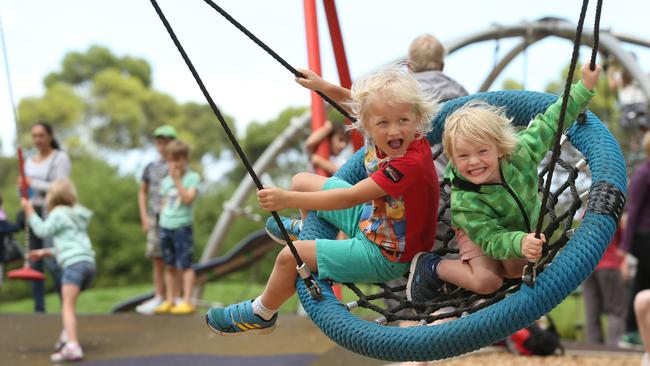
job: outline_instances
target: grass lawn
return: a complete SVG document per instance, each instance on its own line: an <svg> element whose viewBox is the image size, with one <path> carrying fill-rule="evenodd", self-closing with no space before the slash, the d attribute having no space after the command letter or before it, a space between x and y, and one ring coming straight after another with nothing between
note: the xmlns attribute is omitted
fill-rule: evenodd
<svg viewBox="0 0 650 366"><path fill-rule="evenodd" d="M114 305L129 298L151 291L151 287L147 285L135 285L116 288L92 288L81 295L78 301L78 313L108 313ZM581 340L585 337L579 329L584 323L584 307L581 295L571 295L551 312L551 314L563 339ZM203 298L205 301L226 304L252 298L261 293L263 289L263 285L252 283L221 281L223 282L211 283L206 286ZM0 313L31 313L33 306L31 298L8 302L0 301ZM50 313L60 312L60 306L58 298L55 294L49 294L46 298L46 307ZM281 308L281 312L290 313L296 312L298 307L298 298L294 296ZM365 318L373 319L378 317L379 315L369 310L363 309L356 309L354 313ZM351 291L344 287L344 303L353 301L357 299Z"/></svg>
<svg viewBox="0 0 650 366"><path fill-rule="evenodd" d="M78 313L108 313L114 305L129 298L151 291L151 287L147 285L128 286L111 288L92 288L82 293L78 300ZM206 286L203 299L207 301L214 301L220 303L229 303L245 299L252 298L261 292L263 288L261 285L226 281L218 283L211 283ZM33 308L33 303L31 297L21 300L8 302L0 300L0 313L31 313ZM55 313L60 311L60 303L57 295L51 293L46 296L46 307L49 313ZM294 298L282 307L282 311L296 311L298 299Z"/></svg>

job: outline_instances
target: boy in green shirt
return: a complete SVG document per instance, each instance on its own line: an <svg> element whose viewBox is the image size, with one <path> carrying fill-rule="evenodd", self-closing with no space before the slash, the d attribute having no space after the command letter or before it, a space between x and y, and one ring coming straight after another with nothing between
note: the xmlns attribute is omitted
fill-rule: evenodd
<svg viewBox="0 0 650 366"><path fill-rule="evenodd" d="M545 237L536 238L534 232L537 216L541 205L538 194L538 165L552 146L557 128L562 101L562 96L542 114L537 115L527 129L515 134L503 110L483 102L471 101L447 117L443 136L443 148L451 160L444 177L452 182L451 204L452 226L455 231L461 258L455 259L443 258L428 252L419 253L413 259L407 286L407 299L420 302L431 300L447 282L480 294L490 294L502 286L503 278L516 278L521 275L523 266L529 261L537 261L541 256ZM593 89L597 82L600 71L599 65L592 71L586 63L582 69L582 80L572 86L566 112L565 125L572 123L593 97Z"/></svg>
<svg viewBox="0 0 650 366"><path fill-rule="evenodd" d="M161 181L160 192L162 199L162 207L160 215L160 238L163 256L167 269L165 274L166 300L154 310L158 314L170 313L176 315L193 313L195 308L190 299L191 293L195 280L195 274L192 265L193 246L192 223L193 204L197 196L200 179L199 174L188 169L189 151L189 146L177 139L168 144L166 150L169 172L167 176ZM182 283L183 295L181 304L174 304L175 283L176 271L182 271Z"/></svg>

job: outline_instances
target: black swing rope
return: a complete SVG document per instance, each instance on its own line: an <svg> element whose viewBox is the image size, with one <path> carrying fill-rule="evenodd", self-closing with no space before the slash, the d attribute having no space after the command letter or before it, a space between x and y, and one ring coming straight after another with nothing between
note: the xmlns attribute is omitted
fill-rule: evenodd
<svg viewBox="0 0 650 366"><path fill-rule="evenodd" d="M250 176L254 182L258 190L263 189L263 185L251 165L243 150L235 137L216 104L207 90L201 78L177 37L156 0L150 0L152 5L168 33L189 69L207 101L220 123L230 141ZM282 223L280 218L276 211L271 211L272 215L278 225L297 264L297 270L310 292L311 296L318 299L322 297L322 291L307 266L302 260L300 256Z"/></svg>
<svg viewBox="0 0 650 366"><path fill-rule="evenodd" d="M263 42L222 8L213 1L211 0L204 0L206 3L221 15L229 22L270 55L272 57L293 74L295 77L304 78L304 75L282 58L276 52ZM358 120L329 97L320 91L316 91L316 93L349 120L353 123Z"/></svg>
<svg viewBox="0 0 650 366"><path fill-rule="evenodd" d="M535 237L540 239L544 218L548 210L547 205L550 192L553 174L560 154L560 143L564 128L564 121L572 82L578 59L584 22L589 0L583 0L582 6L574 40L571 60L565 84L560 114L555 137L551 158L548 164L548 170L543 191L541 206L535 231ZM594 35L594 42L591 55L590 64L590 69L594 70L596 65L595 62L599 45L599 26L602 7L602 0L598 0L595 18L595 23L593 31ZM537 263L529 262L525 267L522 279L526 285L533 286L536 276L536 269Z"/></svg>

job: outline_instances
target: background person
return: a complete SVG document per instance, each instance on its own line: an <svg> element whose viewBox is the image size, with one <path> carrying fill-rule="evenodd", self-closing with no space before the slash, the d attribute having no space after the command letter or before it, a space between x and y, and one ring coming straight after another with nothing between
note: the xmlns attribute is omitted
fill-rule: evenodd
<svg viewBox="0 0 650 366"><path fill-rule="evenodd" d="M95 254L87 230L88 224L93 212L78 204L76 189L72 182L66 179L54 181L46 197L46 204L48 215L44 221L38 214L29 200L23 198L21 203L33 232L41 238L52 238L55 245L51 248L44 248L32 250L28 253L30 260L37 261L45 257L54 256L63 270L62 279L62 317L63 329L56 345L57 351L50 357L52 362L75 361L83 359L83 352L79 343L77 332L76 303L80 292L90 287L96 275Z"/></svg>
<svg viewBox="0 0 650 366"><path fill-rule="evenodd" d="M27 158L24 169L26 178L26 183L29 187L30 199L36 213L42 217L46 216L45 203L45 198L52 183L58 179L65 179L69 177L71 168L71 163L67 154L61 150L58 142L55 138L52 126L45 122L39 122L32 126L31 131L32 142L36 150L36 154ZM45 281L31 281L35 312L45 312ZM60 270L54 261L49 258L32 264L33 269L43 272L44 263L52 275L57 292L60 293ZM30 230L29 250L35 250L41 249L49 245ZM19 187L21 182L19 177Z"/></svg>
<svg viewBox="0 0 650 366"><path fill-rule="evenodd" d="M153 136L158 156L158 160L148 163L142 175L140 187L138 193L138 203L142 229L146 234L146 257L152 259L152 273L154 292L154 297L136 307L136 311L142 314L151 315L158 306L164 301L165 295L163 254L160 243L160 230L159 221L162 198L160 194L160 186L162 181L168 173L168 167L165 150L169 142L177 138L175 127L168 125L162 125L154 130ZM177 292L174 297L179 297Z"/></svg>
<svg viewBox="0 0 650 366"><path fill-rule="evenodd" d="M620 248L624 252L633 255L638 261L637 268L633 281L626 326L627 333L622 336L619 343L621 347L637 346L641 344L633 307L633 300L637 293L643 290L650 289L650 131L643 134L642 145L646 155L645 161L638 166L631 179L627 199L627 217Z"/></svg>

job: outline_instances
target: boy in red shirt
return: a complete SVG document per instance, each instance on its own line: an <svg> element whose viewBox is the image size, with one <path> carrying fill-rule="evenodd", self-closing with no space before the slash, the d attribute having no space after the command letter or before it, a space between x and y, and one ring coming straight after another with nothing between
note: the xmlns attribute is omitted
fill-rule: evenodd
<svg viewBox="0 0 650 366"><path fill-rule="evenodd" d="M439 189L430 148L425 136L431 127L430 121L437 108L415 79L405 70L391 68L376 73L356 82L351 91L326 82L310 70L300 70L306 78L296 79L302 86L323 92L335 100L344 102L359 119L352 127L362 131L367 139L364 165L369 177L353 185L335 177L329 178L302 172L293 178L290 191L272 187L258 191L258 198L263 209L273 211L289 208L300 208L304 218L308 209L317 211L318 216L329 222L347 235L350 239L340 240L319 239L294 241L295 247L308 267L317 271L320 279L331 279L338 282L383 282L403 276L408 270L410 261L417 252L431 250L435 240ZM239 334L243 332L268 333L274 329L277 318L277 309L295 293L296 262L288 248L284 248L279 254L263 294L255 299L221 308L217 307L208 311L206 318L210 328L221 335Z"/></svg>

